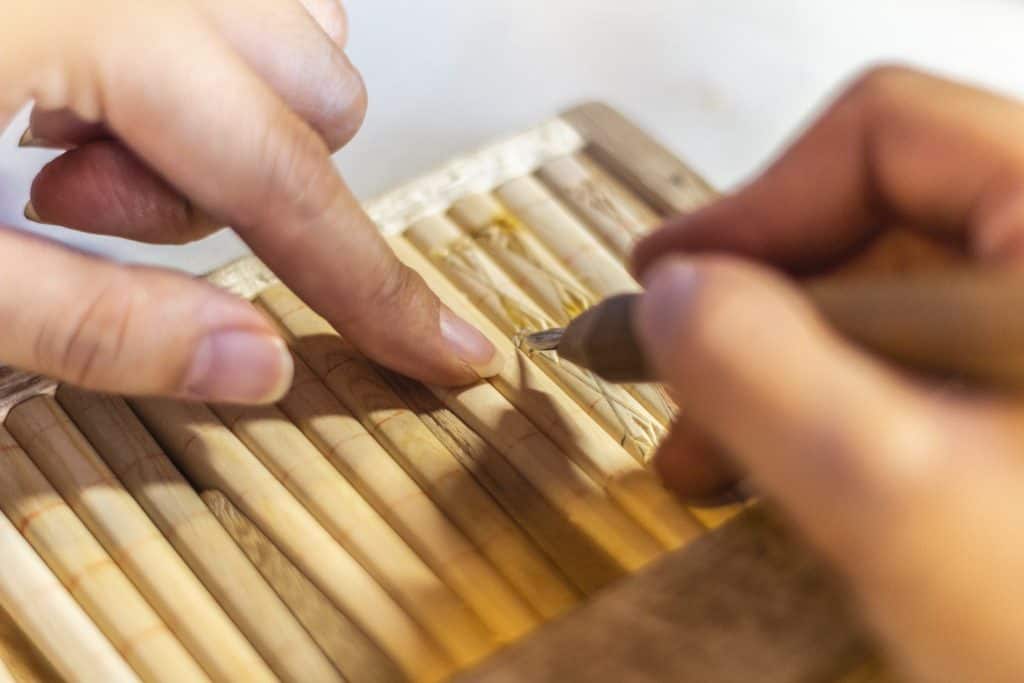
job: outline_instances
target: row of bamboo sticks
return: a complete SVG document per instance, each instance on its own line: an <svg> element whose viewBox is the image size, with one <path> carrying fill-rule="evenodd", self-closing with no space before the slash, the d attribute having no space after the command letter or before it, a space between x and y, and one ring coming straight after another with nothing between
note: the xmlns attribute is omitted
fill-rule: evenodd
<svg viewBox="0 0 1024 683"><path fill-rule="evenodd" d="M538 173L455 203L449 215L422 220L391 242L397 254L424 277L453 310L480 326L510 361L498 378L461 389L425 387L370 364L323 320L280 284L263 291L255 302L279 327L295 352L296 382L290 394L276 407L246 408L100 396L66 386L12 409L0 434L0 573L0 609L66 680L171 680L434 681L471 666L570 609L604 586L694 538L719 517L684 509L644 467L675 414L671 403L656 386L614 387L547 354L530 353L516 344L521 334L564 323L605 295L639 288L623 264L633 242L657 223L658 216L597 164L582 154L549 162Z"/></svg>

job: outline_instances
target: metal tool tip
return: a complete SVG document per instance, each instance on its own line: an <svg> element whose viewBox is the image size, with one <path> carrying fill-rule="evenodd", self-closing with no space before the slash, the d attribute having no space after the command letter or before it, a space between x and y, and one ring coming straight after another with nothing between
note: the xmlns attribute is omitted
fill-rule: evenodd
<svg viewBox="0 0 1024 683"><path fill-rule="evenodd" d="M548 351L557 349L564 333L564 328L556 328L527 335L525 338L526 343L533 349L541 351Z"/></svg>

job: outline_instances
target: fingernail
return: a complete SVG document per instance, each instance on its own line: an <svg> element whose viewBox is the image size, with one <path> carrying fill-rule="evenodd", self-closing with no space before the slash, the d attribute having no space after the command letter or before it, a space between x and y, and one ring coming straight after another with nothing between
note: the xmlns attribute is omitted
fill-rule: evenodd
<svg viewBox="0 0 1024 683"><path fill-rule="evenodd" d="M293 359L285 344L280 338L264 334L241 331L222 331L208 336L201 341L193 357L184 386L185 395L193 399L229 403L256 404L272 403L282 398L290 387L294 371Z"/></svg>
<svg viewBox="0 0 1024 683"><path fill-rule="evenodd" d="M442 304L440 318L441 333L451 349L462 361L468 365L482 378L492 377L500 373L504 366L505 359L489 340L477 329L459 317Z"/></svg>
<svg viewBox="0 0 1024 683"><path fill-rule="evenodd" d="M21 137L18 144L19 148L35 148L61 150L61 149L70 149L66 144L55 142L41 138L36 137L32 132L31 128L27 128Z"/></svg>
<svg viewBox="0 0 1024 683"><path fill-rule="evenodd" d="M32 222L42 224L43 222L39 215L35 209L31 201L25 204L23 214L24 218Z"/></svg>

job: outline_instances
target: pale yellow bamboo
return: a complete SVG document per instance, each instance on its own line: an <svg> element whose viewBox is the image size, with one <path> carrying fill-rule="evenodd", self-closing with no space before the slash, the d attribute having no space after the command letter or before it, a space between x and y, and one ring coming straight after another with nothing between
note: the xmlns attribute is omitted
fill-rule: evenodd
<svg viewBox="0 0 1024 683"><path fill-rule="evenodd" d="M639 291L640 287L624 267L557 198L545 186L532 176L524 176L504 184L496 190L497 197L524 223L530 228L551 251L577 278L590 291L602 298L622 293Z"/></svg>
<svg viewBox="0 0 1024 683"><path fill-rule="evenodd" d="M470 470L486 489L530 535L572 582L586 594L594 593L626 574L626 569L612 557L576 522L557 509L501 454L450 410L428 387L405 376L380 368L381 375L408 406L418 414L426 426L463 466ZM549 618L564 613L564 606L551 606L545 610L543 605L538 608ZM602 491L596 489L596 495L603 496Z"/></svg>
<svg viewBox="0 0 1024 683"><path fill-rule="evenodd" d="M401 401L370 364L323 320L283 286L278 285L263 292L258 299L259 304L281 325L301 357L415 480L476 544L520 593L542 604L571 605L576 601L576 594L562 575L486 492L473 477Z"/></svg>
<svg viewBox="0 0 1024 683"><path fill-rule="evenodd" d="M294 359L296 371L292 389L278 405L316 446L326 458L362 495L439 576L476 611L502 642L515 641L540 622L527 603L464 535L312 372L300 357Z"/></svg>
<svg viewBox="0 0 1024 683"><path fill-rule="evenodd" d="M206 406L159 399L133 399L128 403L178 466L200 487L220 490L267 534L296 565L340 608L344 611L414 680L433 681L441 679L452 671L451 663L419 625L401 609L380 585L319 524L311 515Z"/></svg>
<svg viewBox="0 0 1024 683"><path fill-rule="evenodd" d="M54 489L8 432L0 431L0 507L127 662L143 680L161 682L208 681L204 672L75 514Z"/></svg>
<svg viewBox="0 0 1024 683"><path fill-rule="evenodd" d="M557 327L557 323L535 304L488 255L456 225L446 218L437 215L410 226L405 235L448 276L497 327L514 340L533 332ZM644 463L653 453L666 434L664 427L622 387L604 382L592 373L569 363L562 363L555 352L532 352L524 348L537 364L574 399L639 462Z"/></svg>
<svg viewBox="0 0 1024 683"><path fill-rule="evenodd" d="M598 302L600 297L581 282L526 226L491 195L473 195L456 202L452 208L451 214L479 245L532 300L560 327L567 325L572 319ZM676 409L660 387L653 385L636 385L625 388L665 427L673 421Z"/></svg>
<svg viewBox="0 0 1024 683"><path fill-rule="evenodd" d="M0 658L18 683L46 683L65 679L30 640L26 634L0 604ZM94 631L102 637L95 625L82 612L80 608L69 595L69 600L84 617ZM119 679L137 681L127 664L122 661L122 665L132 677ZM51 573L51 580L66 593L66 590ZM107 647L117 655L107 640ZM21 543L27 546L27 542L19 536ZM35 551L28 546L29 551L35 556ZM42 562L42 566L48 574L49 570ZM75 636L71 634L70 639L74 640ZM41 562L36 554L36 559Z"/></svg>
<svg viewBox="0 0 1024 683"><path fill-rule="evenodd" d="M230 681L242 677L250 681L275 681L275 677L253 648L81 433L52 396L39 396L23 403L11 411L7 419L8 428L34 462L180 640L215 681Z"/></svg>
<svg viewBox="0 0 1024 683"><path fill-rule="evenodd" d="M491 195L480 194L464 197L452 206L450 214L523 291L560 326L565 326L574 318L597 303L599 298L578 281L538 238Z"/></svg>
<svg viewBox="0 0 1024 683"><path fill-rule="evenodd" d="M595 233L622 263L628 260L637 241L660 224L661 218L622 184L582 152L575 155L563 157L545 163L538 171L538 176L564 201L584 219L584 224Z"/></svg>
<svg viewBox="0 0 1024 683"><path fill-rule="evenodd" d="M16 683L15 679L13 675L5 662L0 658L0 683Z"/></svg>
<svg viewBox="0 0 1024 683"><path fill-rule="evenodd" d="M510 419L529 417L522 429L537 427L581 467L602 484L611 496L649 532L667 548L677 548L701 533L700 525L658 481L632 458L573 401L524 355L485 317L424 257L404 238L392 238L391 244L399 258L421 275L441 298L458 314L477 325L508 359L503 371L490 382L523 414L502 407L495 399L490 401L497 423L486 423L478 416L483 414L473 407L475 396L488 391L486 382L458 391L446 391L444 397L455 412L488 439L505 440L513 430L502 430L504 414Z"/></svg>
<svg viewBox="0 0 1024 683"><path fill-rule="evenodd" d="M28 543L18 532L5 515L0 515L0 605L32 643L62 677L68 680L121 681L129 682L138 680L129 666ZM10 436L0 427L0 451L17 448Z"/></svg>
<svg viewBox="0 0 1024 683"><path fill-rule="evenodd" d="M202 499L252 563L273 587L335 664L351 683L385 683L405 681L405 677L390 659L343 613L243 514L221 492L212 490L202 493ZM305 681L302 676L295 681Z"/></svg>
<svg viewBox="0 0 1024 683"><path fill-rule="evenodd" d="M460 464L352 346L333 331L330 325L281 285L263 292L259 303L282 325L301 356L340 398L349 407L449 514L461 519L464 530L480 545L494 546L495 529L510 529L498 538L514 540L523 547L504 559L489 554L494 563L525 593L550 604L558 604L550 593L554 587L564 594L565 605L575 601L566 584L552 571L550 580L540 583L535 570L528 571L520 556L543 568L538 554L517 531ZM471 387L455 390L431 388L469 425L502 452L553 505L582 528L625 569L634 570L657 556L661 548L605 498L601 490L583 471L569 463L564 455L486 381ZM601 431L587 416L585 428ZM618 452L639 470L639 466L620 448Z"/></svg>
<svg viewBox="0 0 1024 683"><path fill-rule="evenodd" d="M283 679L316 682L341 681L341 676L289 609L235 544L124 401L118 397L98 394L63 385L57 392L57 400L177 551L257 649L274 672Z"/></svg>
<svg viewBox="0 0 1024 683"><path fill-rule="evenodd" d="M212 406L214 411L263 464L349 553L361 563L392 596L445 650L460 667L471 666L497 648L497 641L480 619L419 557L338 471L334 469L295 425L276 407ZM526 627L520 626L514 629L521 634Z"/></svg>

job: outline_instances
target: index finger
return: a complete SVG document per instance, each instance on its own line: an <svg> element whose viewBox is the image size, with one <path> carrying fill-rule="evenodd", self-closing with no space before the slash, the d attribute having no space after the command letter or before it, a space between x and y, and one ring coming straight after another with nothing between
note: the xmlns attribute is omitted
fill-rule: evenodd
<svg viewBox="0 0 1024 683"><path fill-rule="evenodd" d="M676 220L638 245L633 260L640 273L667 251L729 250L795 270L818 268L849 253L885 224L916 228L941 238L961 241L982 257L1018 256L1024 252L1024 134L1024 106L985 91L900 67L875 68L859 79L761 176L733 195L701 211Z"/></svg>
<svg viewBox="0 0 1024 683"><path fill-rule="evenodd" d="M335 169L323 139L284 104L201 16L180 3L160 3L161 12L134 13L130 26L109 26L111 30L146 36L145 47L111 39L100 59L98 91L106 122L122 140L175 187L212 214L231 224L270 268L364 352L377 361L424 381L447 384L465 383L489 372L497 353L482 335L450 314L417 276L400 264Z"/></svg>

